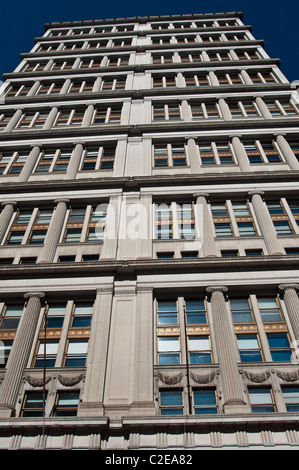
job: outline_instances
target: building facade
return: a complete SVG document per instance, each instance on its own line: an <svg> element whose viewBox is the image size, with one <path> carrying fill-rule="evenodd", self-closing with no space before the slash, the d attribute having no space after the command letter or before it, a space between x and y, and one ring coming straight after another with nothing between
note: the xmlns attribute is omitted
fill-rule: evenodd
<svg viewBox="0 0 299 470"><path fill-rule="evenodd" d="M46 24L44 37L37 37L32 51L21 56L21 62L13 73L5 73L0 110L0 188L2 205L0 219L0 342L1 347L0 394L0 449L288 449L299 449L298 419L299 403L299 370L297 341L299 337L298 261L299 249L299 115L298 94L279 68L279 60L268 57L262 40L255 39L239 12L131 18Z"/></svg>

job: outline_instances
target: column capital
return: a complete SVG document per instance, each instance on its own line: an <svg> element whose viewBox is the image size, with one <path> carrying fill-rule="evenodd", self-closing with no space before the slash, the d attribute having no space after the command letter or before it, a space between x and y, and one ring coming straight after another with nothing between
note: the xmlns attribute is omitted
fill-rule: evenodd
<svg viewBox="0 0 299 470"><path fill-rule="evenodd" d="M67 204L70 203L70 200L66 198L58 198L54 200L54 203L57 204L61 202L63 202Z"/></svg>
<svg viewBox="0 0 299 470"><path fill-rule="evenodd" d="M11 200L9 201L5 201L1 203L1 206L4 207L7 205L11 205L13 206L17 205L17 201Z"/></svg>
<svg viewBox="0 0 299 470"><path fill-rule="evenodd" d="M37 298L41 300L45 298L45 293L43 292L29 292L24 294L24 297L26 300L32 298Z"/></svg>
<svg viewBox="0 0 299 470"><path fill-rule="evenodd" d="M295 283L287 283L285 284L280 284L278 287L280 291L284 292L285 290L290 289L294 290L299 291L299 284Z"/></svg>
<svg viewBox="0 0 299 470"><path fill-rule="evenodd" d="M264 191L260 190L253 190L248 192L248 196L252 197L252 196L256 195L260 195L261 197L264 196L265 192L264 194Z"/></svg>
<svg viewBox="0 0 299 470"><path fill-rule="evenodd" d="M207 198L209 197L209 193L205 192L196 192L198 193L194 193L193 196L195 198L202 197Z"/></svg>
<svg viewBox="0 0 299 470"><path fill-rule="evenodd" d="M222 285L218 286L211 286L206 288L206 291L211 295L216 292L220 292L224 294L228 292L228 288L225 286L221 286Z"/></svg>

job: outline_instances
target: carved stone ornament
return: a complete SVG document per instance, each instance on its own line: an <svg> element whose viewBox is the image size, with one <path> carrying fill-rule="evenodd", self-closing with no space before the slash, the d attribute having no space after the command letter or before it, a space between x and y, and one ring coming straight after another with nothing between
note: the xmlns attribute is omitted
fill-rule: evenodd
<svg viewBox="0 0 299 470"><path fill-rule="evenodd" d="M283 380L287 382L294 382L298 380L299 378L299 370L295 371L289 372L276 371L277 376Z"/></svg>
<svg viewBox="0 0 299 470"><path fill-rule="evenodd" d="M26 379L29 384L34 387L42 387L44 384L44 380L43 378L39 378L30 376L26 376ZM47 377L45 381L45 385L46 384L53 378L51 377Z"/></svg>
<svg viewBox="0 0 299 470"><path fill-rule="evenodd" d="M193 380L197 383L201 384L205 384L209 383L213 381L216 375L216 372L211 372L207 374L201 375L196 374L192 372L190 372L190 375Z"/></svg>
<svg viewBox="0 0 299 470"><path fill-rule="evenodd" d="M181 373L175 376L168 376L163 374L159 372L157 375L158 379L159 379L164 383L167 385L175 385L179 383L182 379L184 375L185 374Z"/></svg>
<svg viewBox="0 0 299 470"><path fill-rule="evenodd" d="M82 374L76 377L65 377L61 375L58 375L58 379L61 384L67 387L70 387L75 385L78 383L85 377L84 374Z"/></svg>
<svg viewBox="0 0 299 470"><path fill-rule="evenodd" d="M260 372L262 373L256 373L245 371L244 370L244 374L246 378L252 382L257 383L261 383L266 381L269 377L271 373L269 372L271 371Z"/></svg>

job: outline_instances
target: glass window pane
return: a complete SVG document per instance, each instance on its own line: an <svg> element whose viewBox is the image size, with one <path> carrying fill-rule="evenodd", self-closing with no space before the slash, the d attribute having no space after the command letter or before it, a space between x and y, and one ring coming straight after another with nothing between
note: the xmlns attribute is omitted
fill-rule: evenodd
<svg viewBox="0 0 299 470"><path fill-rule="evenodd" d="M179 351L180 349L179 338L177 337L159 337L158 340L159 350L160 352L173 351Z"/></svg>
<svg viewBox="0 0 299 470"><path fill-rule="evenodd" d="M78 354L87 353L88 341L71 341L73 342L69 342L68 349L68 354Z"/></svg>

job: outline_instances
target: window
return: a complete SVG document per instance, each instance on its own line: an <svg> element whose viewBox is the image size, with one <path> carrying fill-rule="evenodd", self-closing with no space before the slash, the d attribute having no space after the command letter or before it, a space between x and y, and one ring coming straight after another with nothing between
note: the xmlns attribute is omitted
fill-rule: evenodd
<svg viewBox="0 0 299 470"><path fill-rule="evenodd" d="M24 398L20 414L21 417L41 417L43 416L44 406L44 397L43 392L26 392Z"/></svg>
<svg viewBox="0 0 299 470"><path fill-rule="evenodd" d="M2 311L0 320L1 320L0 328L3 329L17 329L19 322L23 312L23 308L24 308L23 304L5 304Z"/></svg>
<svg viewBox="0 0 299 470"><path fill-rule="evenodd" d="M64 110L59 112L55 122L54 127L71 126L80 126L82 123L85 112L85 110L81 110L79 109L77 110Z"/></svg>
<svg viewBox="0 0 299 470"><path fill-rule="evenodd" d="M249 101L244 101L242 102L228 103L232 117L234 118L255 117L253 118L260 117L260 114L256 105L255 102Z"/></svg>
<svg viewBox="0 0 299 470"><path fill-rule="evenodd" d="M234 298L230 299L230 305L234 324L235 323L252 322L252 312L250 303L248 298L241 299L243 298L233 299Z"/></svg>
<svg viewBox="0 0 299 470"><path fill-rule="evenodd" d="M112 90L125 89L126 79L125 77L115 77L117 78L111 77L111 78L107 76L108 77L104 77L101 86L101 91Z"/></svg>
<svg viewBox="0 0 299 470"><path fill-rule="evenodd" d="M157 239L172 239L173 235L172 228L172 213L170 204L161 204L156 207L156 233Z"/></svg>
<svg viewBox="0 0 299 470"><path fill-rule="evenodd" d="M158 325L178 324L178 315L177 302L175 301L162 301L162 300L157 302L157 309Z"/></svg>
<svg viewBox="0 0 299 470"><path fill-rule="evenodd" d="M121 123L121 114L122 106L120 105L114 105L110 107L98 107L95 111L93 118L92 124L116 123Z"/></svg>
<svg viewBox="0 0 299 470"><path fill-rule="evenodd" d="M65 303L57 304L50 303L47 308L46 315L46 328L62 328L62 326L64 321L66 305Z"/></svg>
<svg viewBox="0 0 299 470"><path fill-rule="evenodd" d="M179 104L154 104L153 107L153 120L156 121L161 121L168 120L166 121L175 120L179 120L181 119L180 108Z"/></svg>
<svg viewBox="0 0 299 470"><path fill-rule="evenodd" d="M289 412L298 412L299 410L299 387L298 387L281 386L281 388L286 407L288 413Z"/></svg>
<svg viewBox="0 0 299 470"><path fill-rule="evenodd" d="M43 244L46 236L49 224L51 220L52 214L52 209L44 209L42 210L40 209L37 214L33 223L32 227L31 232L28 239L28 244Z"/></svg>
<svg viewBox="0 0 299 470"><path fill-rule="evenodd" d="M241 362L245 363L250 362L261 362L262 358L261 354L260 347L257 335L237 335L237 339L239 350Z"/></svg>
<svg viewBox="0 0 299 470"><path fill-rule="evenodd" d="M289 100L281 99L280 100L276 100L272 102L266 102L268 108L273 117L287 116L289 117L298 115L298 107L293 103Z"/></svg>
<svg viewBox="0 0 299 470"><path fill-rule="evenodd" d="M158 349L159 365L171 365L180 364L180 342L179 337L173 336L158 337Z"/></svg>
<svg viewBox="0 0 299 470"><path fill-rule="evenodd" d="M154 167L181 166L187 166L186 146L183 142L182 143L162 144L157 144L159 143L154 144Z"/></svg>
<svg viewBox="0 0 299 470"><path fill-rule="evenodd" d="M260 313L262 318L263 322L276 321L280 321L282 320L279 306L276 298L258 297L258 301Z"/></svg>
<svg viewBox="0 0 299 470"><path fill-rule="evenodd" d="M183 415L183 398L181 390L160 390L160 411L161 415Z"/></svg>
<svg viewBox="0 0 299 470"><path fill-rule="evenodd" d="M209 86L210 84L208 78L209 77L205 74L201 74L193 75L195 74L189 75L191 74L186 74L185 77L185 83L187 87L196 86Z"/></svg>
<svg viewBox="0 0 299 470"><path fill-rule="evenodd" d="M287 334L281 333L282 334L270 333L266 335L267 337L272 358L273 361L292 361L292 352L288 338Z"/></svg>
<svg viewBox="0 0 299 470"><path fill-rule="evenodd" d="M204 324L207 322L206 317L206 310L205 301L203 300L186 300L185 303L186 323L189 324Z"/></svg>
<svg viewBox="0 0 299 470"><path fill-rule="evenodd" d="M88 345L88 339L84 340L85 339L69 339L65 356L64 367L84 367L86 362L87 353Z"/></svg>
<svg viewBox="0 0 299 470"><path fill-rule="evenodd" d="M262 387L250 387L248 390L249 394L252 411L254 413L260 413L275 412L274 402L272 393L270 388Z"/></svg>
<svg viewBox="0 0 299 470"><path fill-rule="evenodd" d="M101 169L113 169L114 163L115 158L116 146L104 146L99 148L89 148L85 150L83 156L83 160L81 170L85 171L89 171Z"/></svg>
<svg viewBox="0 0 299 470"><path fill-rule="evenodd" d="M188 340L189 358L190 364L202 364L211 363L212 361L210 341L208 336L190 336L189 334Z"/></svg>
<svg viewBox="0 0 299 470"><path fill-rule="evenodd" d="M12 347L13 341L1 340L0 343L0 369L6 367L6 364ZM2 327L0 324L0 328Z"/></svg>
<svg viewBox="0 0 299 470"><path fill-rule="evenodd" d="M175 76L171 75L162 76L154 75L153 78L153 88L171 88L176 87L176 81Z"/></svg>
<svg viewBox="0 0 299 470"><path fill-rule="evenodd" d="M54 367L55 365L59 341L55 340L48 340L47 338L46 342L43 340L39 342L36 353L34 359L33 367L38 368L50 367Z"/></svg>
<svg viewBox="0 0 299 470"><path fill-rule="evenodd" d="M93 310L93 302L76 302L73 309L72 325L70 326L75 327L83 327L83 328L92 326L91 325L91 321Z"/></svg>
<svg viewBox="0 0 299 470"><path fill-rule="evenodd" d="M195 221L192 204L177 204L177 213L179 228L179 237L182 239L195 239Z"/></svg>
<svg viewBox="0 0 299 470"><path fill-rule="evenodd" d="M79 402L79 391L75 391L69 392L61 391L57 393L57 395L53 411L53 416L76 416L78 408Z"/></svg>
<svg viewBox="0 0 299 470"><path fill-rule="evenodd" d="M194 414L217 414L218 410L216 398L216 390L208 388L201 388L203 389L193 390L193 402Z"/></svg>
<svg viewBox="0 0 299 470"><path fill-rule="evenodd" d="M66 230L64 236L64 243L79 243L81 240L81 234L85 217L85 213L86 209L84 208L72 208L70 211L67 224Z"/></svg>
<svg viewBox="0 0 299 470"><path fill-rule="evenodd" d="M191 110L193 119L217 119L221 117L221 116L216 103L210 103L206 102L208 103L191 103Z"/></svg>
<svg viewBox="0 0 299 470"><path fill-rule="evenodd" d="M42 127L44 124L48 116L48 112L27 112L23 114L16 127L16 129L33 128Z"/></svg>

